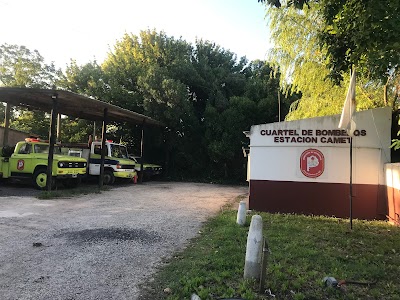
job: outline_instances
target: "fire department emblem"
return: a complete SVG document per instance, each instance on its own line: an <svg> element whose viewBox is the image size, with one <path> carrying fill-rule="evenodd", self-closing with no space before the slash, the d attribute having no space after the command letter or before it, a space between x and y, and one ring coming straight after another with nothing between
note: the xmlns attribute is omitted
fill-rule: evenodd
<svg viewBox="0 0 400 300"><path fill-rule="evenodd" d="M322 152L316 149L307 149L301 154L300 159L300 169L303 174L307 177L312 178L316 178L320 176L324 171L324 156Z"/></svg>
<svg viewBox="0 0 400 300"><path fill-rule="evenodd" d="M17 165L17 169L19 170L23 170L24 168L24 160L18 160Z"/></svg>

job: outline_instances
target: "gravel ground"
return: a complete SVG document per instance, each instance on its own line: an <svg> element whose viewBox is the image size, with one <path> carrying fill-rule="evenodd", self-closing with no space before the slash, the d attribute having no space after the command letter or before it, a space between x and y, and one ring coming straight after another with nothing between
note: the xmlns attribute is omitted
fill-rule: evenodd
<svg viewBox="0 0 400 300"><path fill-rule="evenodd" d="M0 296L1 300L16 299L61 299L65 300L92 299L139 299L139 284L150 278L163 258L184 247L185 243L196 235L202 223L210 216L218 212L223 204L242 194L247 194L247 187L235 187L205 184L148 182L144 184L120 186L99 194L86 195L69 199L39 200L34 197L35 190L18 188L24 195L16 195L15 187L0 186Z"/></svg>

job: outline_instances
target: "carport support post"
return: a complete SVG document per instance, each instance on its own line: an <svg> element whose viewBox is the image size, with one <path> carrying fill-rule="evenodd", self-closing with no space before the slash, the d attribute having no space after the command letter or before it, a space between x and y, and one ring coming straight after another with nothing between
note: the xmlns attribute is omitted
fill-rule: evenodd
<svg viewBox="0 0 400 300"><path fill-rule="evenodd" d="M144 133L145 123L145 119L144 119L141 126L141 154L140 171L139 182L142 183L143 181L144 172L143 168L144 152Z"/></svg>
<svg viewBox="0 0 400 300"><path fill-rule="evenodd" d="M56 93L52 95L52 101L53 106L51 112L51 119L49 137L49 147L48 160L47 175L46 188L49 192L50 191L52 186L52 179L53 181L52 174L53 158L54 150L54 146L56 142L56 119L58 114L57 110L58 106L58 94Z"/></svg>
<svg viewBox="0 0 400 300"><path fill-rule="evenodd" d="M4 128L3 142L3 146L9 145L8 144L9 130L10 118L11 110L11 106L7 101L5 111Z"/></svg>
<svg viewBox="0 0 400 300"><path fill-rule="evenodd" d="M57 142L60 142L61 130L61 114L58 113L57 116L57 139L56 137Z"/></svg>
<svg viewBox="0 0 400 300"><path fill-rule="evenodd" d="M166 127L164 129L164 149L165 159L164 170L164 174L168 174L169 168L170 147L169 145L170 139L170 128Z"/></svg>
<svg viewBox="0 0 400 300"><path fill-rule="evenodd" d="M104 172L104 167L106 150L105 146L106 136L106 129L108 118L108 109L106 108L104 108L103 124L102 129L102 145L101 150L102 148L101 155L100 175L99 182L99 188L102 188L103 186Z"/></svg>

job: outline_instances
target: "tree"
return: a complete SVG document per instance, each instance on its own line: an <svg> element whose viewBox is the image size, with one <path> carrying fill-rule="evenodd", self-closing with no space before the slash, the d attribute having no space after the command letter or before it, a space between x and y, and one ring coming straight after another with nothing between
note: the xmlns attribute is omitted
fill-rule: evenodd
<svg viewBox="0 0 400 300"><path fill-rule="evenodd" d="M200 116L204 113L207 102L209 102L220 110L224 110L227 106L230 97L235 96L240 96L244 94L244 88L246 80L243 72L247 63L245 56L239 59L235 54L213 43L201 40L197 40L194 49L192 57L192 61L196 76L189 78L195 81L186 81L187 85L189 86L194 97L193 101L196 108L196 113Z"/></svg>
<svg viewBox="0 0 400 300"><path fill-rule="evenodd" d="M47 88L53 88L56 82L61 74L61 70L56 69L53 63L49 64L45 63L44 59L37 50L32 51L24 46L4 44L0 46L0 85L11 87ZM47 115L43 112L33 111L29 111L20 108L17 112L12 112L13 116L11 119L10 127L21 130L38 134L45 137L48 136L48 124Z"/></svg>
<svg viewBox="0 0 400 300"><path fill-rule="evenodd" d="M105 100L113 104L141 113L143 113L143 100L138 89L137 80L142 71L141 66L143 57L138 55L140 55L141 47L139 37L125 34L121 40L117 41L112 52L110 52L102 65L107 86L109 88L105 96Z"/></svg>
<svg viewBox="0 0 400 300"><path fill-rule="evenodd" d="M61 71L56 69L53 63L49 64L44 63L44 59L37 50L32 51L23 46L4 44L0 46L0 82L2 86L17 87L44 88L52 88Z"/></svg>
<svg viewBox="0 0 400 300"><path fill-rule="evenodd" d="M229 97L225 108L222 111L211 102L208 102L204 116L205 136L205 141L210 159L210 163L215 176L226 178L244 178L246 170L242 151L242 147L247 147L248 140L243 133L244 130L249 130L252 125L279 121L278 93L282 94L281 100L281 115L284 117L288 111L291 101L296 100L295 96L290 99L283 95L279 89L280 73L274 71L273 67L264 61L257 60L249 63L240 73L243 77L243 89L234 96Z"/></svg>
<svg viewBox="0 0 400 300"><path fill-rule="evenodd" d="M275 44L274 48L270 54L271 61L277 65L282 72L281 83L286 92L301 92L302 98L294 103L286 119L289 120L335 114L340 113L347 87L346 85L335 85L329 78L330 71L324 58L326 53L319 43L319 33L325 24L321 12L321 3L314 3L310 8L305 7L301 10L292 7L280 8L268 7L267 12L270 19L271 34ZM383 106L382 92L382 84L364 76L358 76L357 85L357 97L358 109L364 109ZM287 85L288 80L292 85ZM343 75L347 79L349 75Z"/></svg>
<svg viewBox="0 0 400 300"><path fill-rule="evenodd" d="M250 63L246 68L245 73L247 78L246 83L246 87L244 95L256 103L258 107L258 112L255 116L256 124L282 121L288 112L290 104L295 99L297 99L297 95L291 96L287 96L290 94L283 94L280 88L280 81L281 75L278 69L276 71L272 65L263 61L257 60ZM282 119L278 119L280 115Z"/></svg>
<svg viewBox="0 0 400 300"><path fill-rule="evenodd" d="M246 109L253 106L249 105L240 106L237 101L251 102L254 101L246 98L238 98L231 103L231 99L244 96L249 82L259 77L246 67L247 62L245 58L237 59L235 54L207 41L197 40L193 46L180 39L174 39L163 34L148 30L141 33L139 37L127 34L114 46L114 50L103 64L104 74L111 93L120 96L114 97L115 104L125 107L137 107L140 111L165 123L168 129L165 133L168 137L166 145L170 166L179 178L215 178L221 174L227 178L239 178L238 173L244 172L241 146L245 139L242 131L248 129L249 124L258 118L257 112L251 115L252 120L248 117ZM212 134L213 129L223 130L228 122L237 124L221 136L218 132ZM241 117L233 118L237 114L247 115L243 123ZM271 92L273 87L268 85L263 94ZM254 94L253 98L259 97Z"/></svg>
<svg viewBox="0 0 400 300"><path fill-rule="evenodd" d="M49 128L50 120L49 115L44 112L40 111L29 111L25 110L19 112L19 116L12 122L12 128L25 132L34 134L46 139L49 137Z"/></svg>
<svg viewBox="0 0 400 300"><path fill-rule="evenodd" d="M189 140L191 135L187 132L193 127L193 112L190 103L187 89L180 79L192 73L187 69L190 65L191 46L184 41L169 37L164 33L147 30L141 32L139 37L127 34L114 46L114 51L109 54L106 60L102 65L109 94L104 98L109 102L134 111L148 115L162 122L169 128L171 142L169 152L173 156L178 152L175 147L181 145L182 140ZM133 140L131 145L134 149L139 150L140 132L138 127L132 127L130 131L125 131L124 136L133 135L137 138ZM123 133L121 128L118 133Z"/></svg>
<svg viewBox="0 0 400 300"><path fill-rule="evenodd" d="M307 5L308 8L309 6L309 2L312 2L313 0L287 0L289 1L285 1L286 6L289 7L293 6L298 9L301 9L305 6L303 5ZM271 6L274 6L278 8L279 8L283 5L282 4L280 0L259 0L257 1L263 3L267 3ZM316 1L318 0L315 0Z"/></svg>
<svg viewBox="0 0 400 300"><path fill-rule="evenodd" d="M65 71L57 82L58 86L73 92L98 98L102 98L105 93L104 73L100 65L98 65L96 61L89 62L81 66L78 66L75 60L71 60Z"/></svg>
<svg viewBox="0 0 400 300"><path fill-rule="evenodd" d="M319 36L321 45L327 50L327 62L330 69L330 75L334 80L338 82L343 79L342 73L347 71L354 65L365 74L369 74L370 79L386 81L391 71L398 68L400 61L400 44L398 40L400 36L400 0L381 1L365 0L323 0L322 13L325 25Z"/></svg>
<svg viewBox="0 0 400 300"><path fill-rule="evenodd" d="M58 87L80 94L81 94L101 100L103 98L107 95L106 91L107 89L104 77L104 73L100 65L95 61L87 63L81 66L78 65L75 60L71 60L65 71L57 82ZM61 136L62 142L86 142L89 135L93 135L94 126L94 122L89 120L77 119L69 117L62 117Z"/></svg>
<svg viewBox="0 0 400 300"><path fill-rule="evenodd" d="M211 105L207 105L205 113L205 124L206 128L205 135L205 139L207 146L207 150L210 157L210 177L219 178L244 178L245 174L245 163L242 152L242 147L247 145L248 141L242 131L248 129L254 124L254 120L259 112L258 110L257 103L245 97L231 97L229 103L229 107L220 113L217 108Z"/></svg>
<svg viewBox="0 0 400 300"><path fill-rule="evenodd" d="M306 13L311 8L318 13L318 24L316 28L318 44L324 52L324 61L329 70L329 77L338 85L343 79L343 74L348 73L352 66L357 66L357 70L372 80L380 80L385 82L393 71L397 72L400 61L400 45L398 41L400 34L400 0L379 1L369 0L289 0L282 1L276 0L257 0L268 4L270 8L283 6L282 10L293 9L303 11L298 13ZM302 25L298 24L295 28L301 32Z"/></svg>

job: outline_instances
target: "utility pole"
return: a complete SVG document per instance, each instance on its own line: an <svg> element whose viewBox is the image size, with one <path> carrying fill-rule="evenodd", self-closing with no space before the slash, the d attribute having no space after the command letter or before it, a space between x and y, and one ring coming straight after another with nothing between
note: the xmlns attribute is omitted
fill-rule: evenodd
<svg viewBox="0 0 400 300"><path fill-rule="evenodd" d="M281 106L280 95L280 91L278 88L278 118L279 118L278 122L281 122Z"/></svg>

